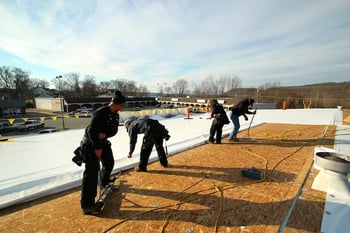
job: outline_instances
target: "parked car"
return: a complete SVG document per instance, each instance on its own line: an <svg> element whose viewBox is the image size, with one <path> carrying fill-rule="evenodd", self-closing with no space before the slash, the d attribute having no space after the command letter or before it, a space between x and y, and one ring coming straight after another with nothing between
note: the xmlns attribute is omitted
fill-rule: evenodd
<svg viewBox="0 0 350 233"><path fill-rule="evenodd" d="M36 120L29 120L25 122L26 123L16 125L16 129L20 131L28 131L34 129L40 128L44 128L45 124L43 122Z"/></svg>
<svg viewBox="0 0 350 233"><path fill-rule="evenodd" d="M76 116L74 115L80 112L80 110L74 110L76 111L72 111L67 114L70 116Z"/></svg>
<svg viewBox="0 0 350 233"><path fill-rule="evenodd" d="M75 116L82 117L92 117L92 111L83 110L85 111L80 111L76 113L75 112Z"/></svg>
<svg viewBox="0 0 350 233"><path fill-rule="evenodd" d="M83 108L79 108L75 110L78 111L80 112L81 111L93 111L93 108L81 107Z"/></svg>
<svg viewBox="0 0 350 233"><path fill-rule="evenodd" d="M0 133L4 133L13 131L15 130L15 126L7 122L0 122Z"/></svg>
<svg viewBox="0 0 350 233"><path fill-rule="evenodd" d="M54 128L55 129L44 129L39 131L39 134L43 134L48 133L58 132L58 130Z"/></svg>

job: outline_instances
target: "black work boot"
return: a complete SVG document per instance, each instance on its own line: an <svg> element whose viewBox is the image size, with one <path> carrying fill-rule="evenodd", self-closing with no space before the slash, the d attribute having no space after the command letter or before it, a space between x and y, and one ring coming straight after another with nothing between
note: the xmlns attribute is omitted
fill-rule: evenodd
<svg viewBox="0 0 350 233"><path fill-rule="evenodd" d="M82 208L82 211L84 215L94 215L98 214L101 210L101 209L100 205L97 205L96 204L86 207Z"/></svg>
<svg viewBox="0 0 350 233"><path fill-rule="evenodd" d="M137 172L147 172L147 169L138 167L136 167L133 169Z"/></svg>

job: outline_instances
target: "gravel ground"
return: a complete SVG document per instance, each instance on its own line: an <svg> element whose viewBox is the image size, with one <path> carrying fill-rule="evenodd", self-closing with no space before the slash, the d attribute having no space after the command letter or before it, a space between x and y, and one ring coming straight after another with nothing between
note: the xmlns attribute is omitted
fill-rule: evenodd
<svg viewBox="0 0 350 233"><path fill-rule="evenodd" d="M169 157L169 167L164 168L157 162L148 164L148 172L137 172L131 169L123 172L116 183L118 187L111 195L103 211L97 216L82 215L80 207L80 187L0 210L0 232L117 232L121 233L138 232L152 233L157 232L255 232L264 233L277 232L280 225L294 200L297 200L284 233L320 233L326 193L311 189L312 182L318 171L313 168L308 177L308 169L312 166L314 147L322 142L322 146L331 147L334 140L335 126L330 126L324 136L324 126L277 124L264 124L253 128L246 142L239 143L231 142L224 138L221 144L206 144L177 153ZM242 176L242 169L254 167L263 171L264 180L257 180ZM247 136L247 132L242 130L238 137L243 139ZM300 189L300 198L294 199ZM307 176L305 187L300 188Z"/></svg>

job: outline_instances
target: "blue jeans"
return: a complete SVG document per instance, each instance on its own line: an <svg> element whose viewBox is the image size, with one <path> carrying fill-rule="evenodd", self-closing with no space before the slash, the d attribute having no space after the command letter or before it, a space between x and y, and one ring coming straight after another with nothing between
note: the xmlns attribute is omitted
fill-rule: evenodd
<svg viewBox="0 0 350 233"><path fill-rule="evenodd" d="M234 127L230 134L229 135L229 139L235 139L237 137L237 133L240 128L240 126L239 117L233 113L231 111L231 115L230 118L234 126Z"/></svg>

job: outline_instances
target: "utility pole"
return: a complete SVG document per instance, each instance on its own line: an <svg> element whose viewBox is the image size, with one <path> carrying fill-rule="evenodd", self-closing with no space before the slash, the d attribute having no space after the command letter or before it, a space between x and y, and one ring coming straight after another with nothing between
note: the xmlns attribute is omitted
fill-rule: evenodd
<svg viewBox="0 0 350 233"><path fill-rule="evenodd" d="M61 93L61 80L59 80L63 78L62 75L58 75L60 76L56 76L56 78L58 81L59 96L60 100L61 115L62 121L62 129L65 130L64 115L63 116L64 108L63 101L63 97Z"/></svg>

